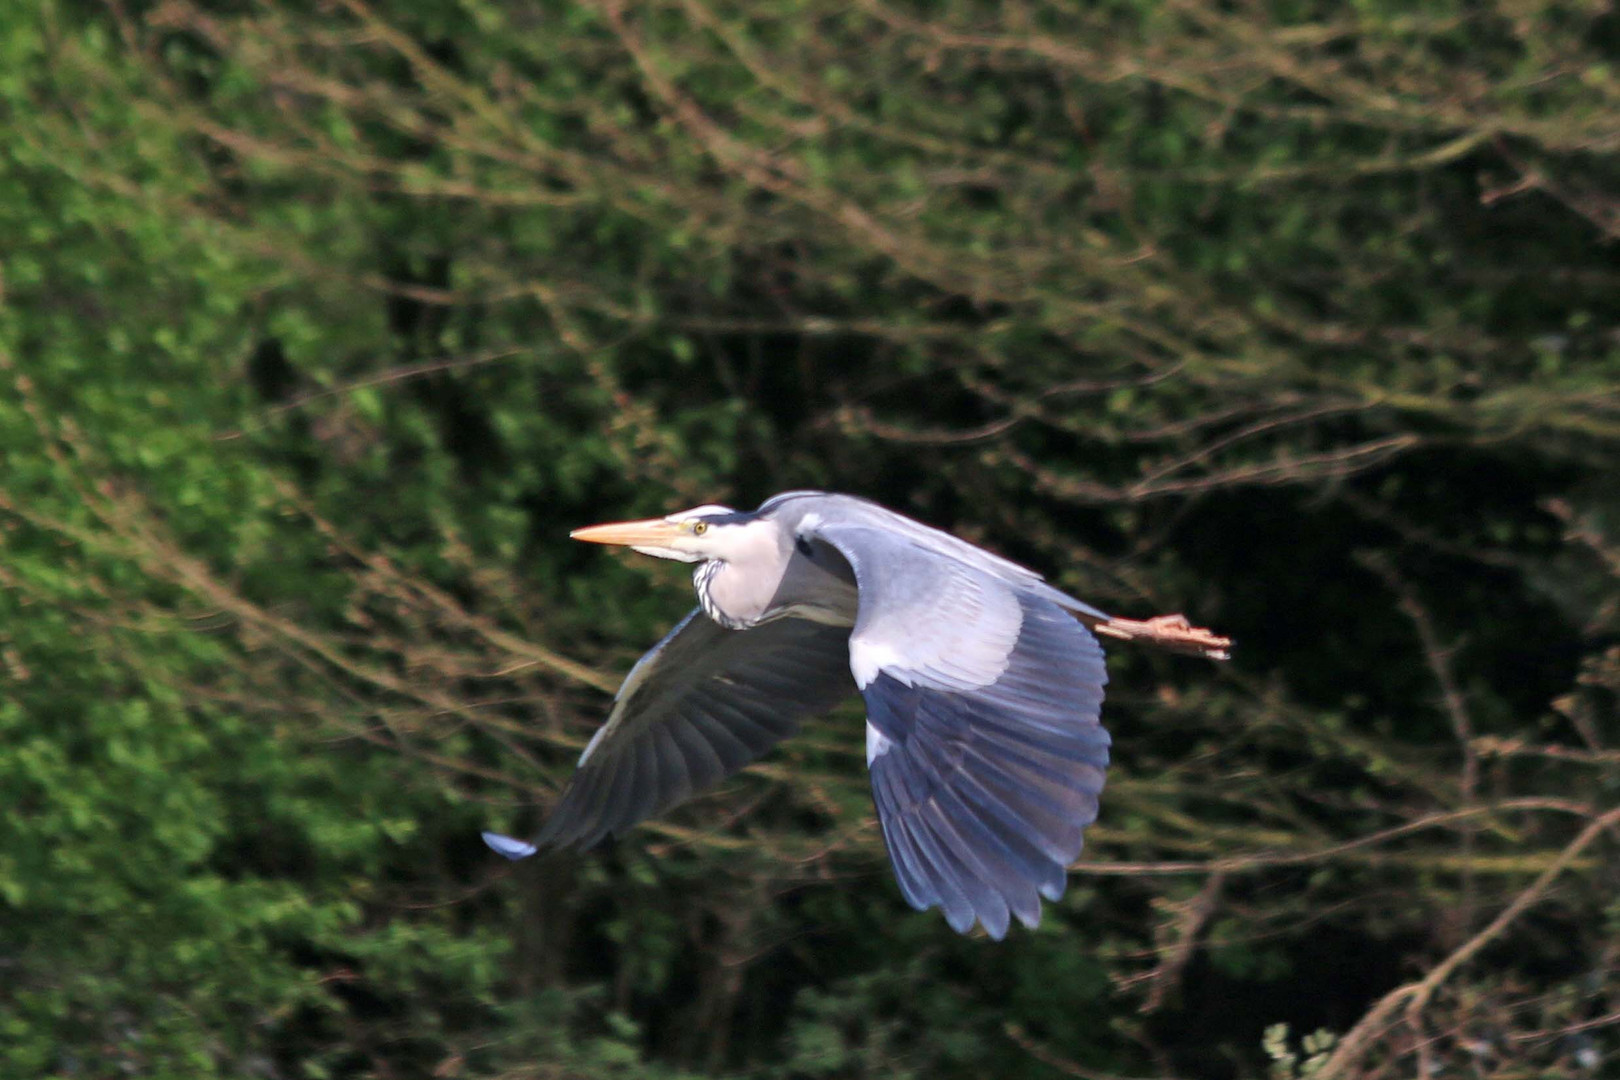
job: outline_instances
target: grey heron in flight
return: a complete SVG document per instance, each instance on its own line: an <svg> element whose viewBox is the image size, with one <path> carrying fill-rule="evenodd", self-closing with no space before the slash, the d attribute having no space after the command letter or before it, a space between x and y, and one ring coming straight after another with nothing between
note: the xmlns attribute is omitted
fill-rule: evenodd
<svg viewBox="0 0 1620 1080"><path fill-rule="evenodd" d="M662 518L578 528L572 537L693 564L698 606L632 667L608 717L585 748L573 778L532 843L485 832L491 849L514 860L546 847L587 848L714 785L795 732L800 722L858 693L866 703L866 756L881 830L904 898L917 910L940 907L953 930L966 933L977 920L993 939L1004 937L1012 917L1033 928L1041 915L1040 897L1056 901L1097 811L1111 742L1099 719L1107 673L1096 634L1147 641L1184 652L1224 659L1228 642L1173 615L1143 622L1113 618L1049 585L1035 572L858 497L807 491L778 494L750 513L709 504Z"/></svg>

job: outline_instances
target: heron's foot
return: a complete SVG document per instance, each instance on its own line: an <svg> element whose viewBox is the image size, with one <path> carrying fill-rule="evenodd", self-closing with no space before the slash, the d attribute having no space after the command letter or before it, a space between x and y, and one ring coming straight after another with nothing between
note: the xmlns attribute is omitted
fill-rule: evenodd
<svg viewBox="0 0 1620 1080"><path fill-rule="evenodd" d="M1114 618L1096 624L1091 628L1098 634L1129 641L1136 641L1173 651L1220 660L1228 659L1231 639L1214 633L1208 629L1192 626L1182 614L1172 614L1141 620Z"/></svg>

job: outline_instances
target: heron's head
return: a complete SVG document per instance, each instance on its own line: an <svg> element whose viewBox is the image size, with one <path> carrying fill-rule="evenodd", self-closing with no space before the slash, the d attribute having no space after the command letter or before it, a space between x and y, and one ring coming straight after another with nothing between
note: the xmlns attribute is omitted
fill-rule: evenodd
<svg viewBox="0 0 1620 1080"><path fill-rule="evenodd" d="M596 525L573 530L569 535L574 539L596 543L627 546L640 553L685 562L695 562L713 559L725 560L754 546L760 539L758 533L768 524L754 514L741 513L724 506L705 505L660 518Z"/></svg>

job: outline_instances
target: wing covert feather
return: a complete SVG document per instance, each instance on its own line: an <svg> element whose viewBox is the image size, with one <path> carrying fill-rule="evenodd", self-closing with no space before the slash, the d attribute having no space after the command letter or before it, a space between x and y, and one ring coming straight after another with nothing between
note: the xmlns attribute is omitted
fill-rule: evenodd
<svg viewBox="0 0 1620 1080"><path fill-rule="evenodd" d="M850 642L850 663L857 685L864 689L881 670L903 683L963 691L992 683L1002 674L1019 635L1022 613L1017 590L996 576L950 555L922 546L912 538L866 525L817 524L813 535L835 547L850 564L858 585L858 608Z"/></svg>

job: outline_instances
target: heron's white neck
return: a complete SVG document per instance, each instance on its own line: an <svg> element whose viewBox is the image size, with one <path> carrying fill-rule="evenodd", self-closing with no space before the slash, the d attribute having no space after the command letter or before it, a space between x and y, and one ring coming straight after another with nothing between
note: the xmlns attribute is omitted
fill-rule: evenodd
<svg viewBox="0 0 1620 1080"><path fill-rule="evenodd" d="M776 594L792 550L790 546L784 550L782 533L775 523L758 519L745 524L724 526L720 536L711 534L717 553L694 570L694 585L704 612L721 625L733 629L742 629L756 624L765 617Z"/></svg>

